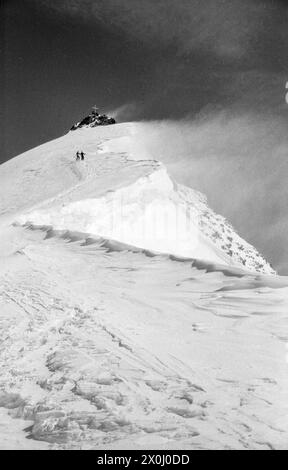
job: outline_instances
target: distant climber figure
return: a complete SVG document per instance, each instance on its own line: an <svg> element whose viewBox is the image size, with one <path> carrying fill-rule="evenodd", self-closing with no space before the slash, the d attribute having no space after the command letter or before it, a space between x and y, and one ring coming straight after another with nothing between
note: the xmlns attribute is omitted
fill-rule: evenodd
<svg viewBox="0 0 288 470"><path fill-rule="evenodd" d="M81 152L77 151L76 156L76 160L80 160L80 153Z"/></svg>
<svg viewBox="0 0 288 470"><path fill-rule="evenodd" d="M81 160L84 160L84 156L86 155L82 150L80 154L81 156Z"/></svg>

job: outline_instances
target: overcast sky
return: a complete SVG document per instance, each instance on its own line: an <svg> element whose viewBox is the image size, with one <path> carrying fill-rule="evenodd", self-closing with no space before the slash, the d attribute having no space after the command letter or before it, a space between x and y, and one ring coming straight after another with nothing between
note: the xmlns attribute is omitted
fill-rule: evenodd
<svg viewBox="0 0 288 470"><path fill-rule="evenodd" d="M5 111L4 124L5 149L1 153L1 162L63 133L76 121L88 113L92 104L96 103L105 111L116 111L119 120L129 120L195 117L199 112L208 114L216 109L256 110L262 113L285 113L285 84L288 79L287 8L284 1L270 0L61 0L2 0L5 39L4 86Z"/></svg>

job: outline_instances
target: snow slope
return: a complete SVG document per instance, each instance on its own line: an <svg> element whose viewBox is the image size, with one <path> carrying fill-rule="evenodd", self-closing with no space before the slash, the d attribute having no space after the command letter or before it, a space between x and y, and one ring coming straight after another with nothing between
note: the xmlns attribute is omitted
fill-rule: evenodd
<svg viewBox="0 0 288 470"><path fill-rule="evenodd" d="M129 134L138 130L135 124L123 124L91 129L80 129L30 151L2 165L0 171L0 448L102 448L287 449L288 424L287 403L288 279L274 275L268 263L248 244L238 236L227 222L209 208L204 196L171 180L163 164L150 159L143 148L143 155L131 155ZM75 162L74 155L78 149L87 153L85 162Z"/></svg>
<svg viewBox="0 0 288 470"><path fill-rule="evenodd" d="M182 256L213 261L233 266L244 267L249 270L265 273L273 273L273 269L254 248L238 236L224 218L214 213L208 206L204 196L172 181L161 163L149 160L133 160L133 155L129 154L129 135L133 130L133 125L122 124L109 127L103 131L98 128L81 129L31 151L4 164L1 169L2 180L0 213L20 213L18 219L19 223L49 224L58 229L76 230L116 240L139 247ZM74 161L74 155L78 148L84 149L87 155L85 163Z"/></svg>

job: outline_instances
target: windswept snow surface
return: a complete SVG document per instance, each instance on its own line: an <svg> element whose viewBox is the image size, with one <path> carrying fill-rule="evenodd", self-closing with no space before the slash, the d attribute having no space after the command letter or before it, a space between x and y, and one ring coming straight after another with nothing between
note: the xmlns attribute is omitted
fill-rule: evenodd
<svg viewBox="0 0 288 470"><path fill-rule="evenodd" d="M173 181L162 164L149 158L144 148L143 154L132 155L129 135L138 131L136 124L121 124L100 128L80 129L30 151L2 165L0 173L0 448L38 449L42 448L95 449L99 448L222 449L286 449L288 445L287 359L288 325L288 279L278 276L258 252L241 238L225 220L210 209L204 196ZM81 149L87 154L84 162L75 162L74 153Z"/></svg>
<svg viewBox="0 0 288 470"><path fill-rule="evenodd" d="M138 126L125 124L108 127L103 131L91 128L79 130L24 154L3 165L2 170L3 187L1 193L1 200L0 213L16 212L15 219L23 224L29 222L39 225L51 225L57 229L67 229L90 233L139 247L182 256L218 262L231 266L244 267L249 270L268 274L274 272L272 268L254 248L238 236L224 218L216 214L208 207L205 197L200 193L172 181L163 165L155 160L144 159L140 160L130 152L129 133L133 132ZM85 150L87 157L85 162L75 162L74 155L78 148Z"/></svg>

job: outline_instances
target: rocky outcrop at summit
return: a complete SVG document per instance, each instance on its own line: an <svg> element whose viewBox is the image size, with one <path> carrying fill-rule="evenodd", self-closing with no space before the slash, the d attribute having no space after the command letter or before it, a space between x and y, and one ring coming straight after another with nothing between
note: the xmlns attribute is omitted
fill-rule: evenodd
<svg viewBox="0 0 288 470"><path fill-rule="evenodd" d="M70 128L71 131L76 130L83 127L93 127L107 125L115 124L116 123L115 119L104 114L99 114L98 112L98 108L94 107L91 114L86 117L79 122L73 125L71 129Z"/></svg>

